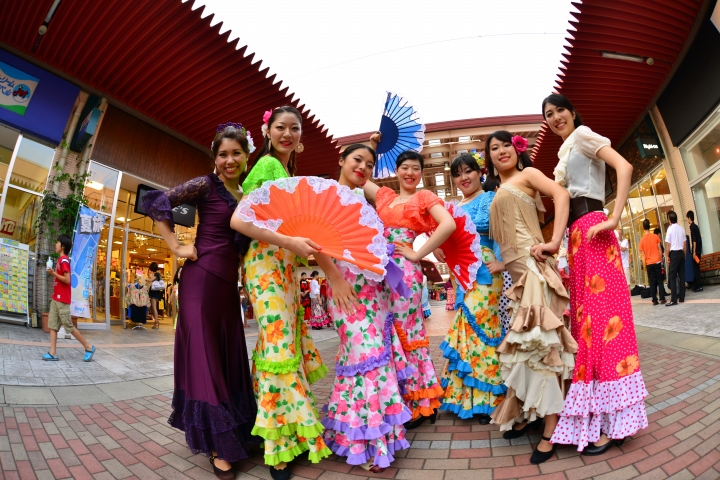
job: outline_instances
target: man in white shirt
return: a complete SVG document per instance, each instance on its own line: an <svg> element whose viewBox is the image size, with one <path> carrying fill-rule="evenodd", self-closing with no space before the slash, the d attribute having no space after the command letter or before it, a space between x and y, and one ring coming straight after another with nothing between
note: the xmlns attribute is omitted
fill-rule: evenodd
<svg viewBox="0 0 720 480"><path fill-rule="evenodd" d="M667 215L670 225L666 232L666 247L665 251L667 263L669 266L669 277L668 281L671 291L671 301L666 306L673 306L684 302L685 294L685 258L686 238L685 231L677 223L677 215L674 211L670 211Z"/></svg>

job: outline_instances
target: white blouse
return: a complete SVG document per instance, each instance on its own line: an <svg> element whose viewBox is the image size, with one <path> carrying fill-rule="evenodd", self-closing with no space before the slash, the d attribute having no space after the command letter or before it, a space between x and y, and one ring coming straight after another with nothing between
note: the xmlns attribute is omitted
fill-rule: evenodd
<svg viewBox="0 0 720 480"><path fill-rule="evenodd" d="M582 197L588 197L605 202L605 162L597 158L597 153L602 147L610 146L610 140L594 132L584 125L577 128L565 141L558 152L559 162L554 171L555 181L567 189L571 198Z"/></svg>

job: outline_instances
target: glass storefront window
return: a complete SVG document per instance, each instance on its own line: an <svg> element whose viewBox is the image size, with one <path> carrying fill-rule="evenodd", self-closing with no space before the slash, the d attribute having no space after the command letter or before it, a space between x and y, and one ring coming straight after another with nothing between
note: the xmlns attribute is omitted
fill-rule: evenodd
<svg viewBox="0 0 720 480"><path fill-rule="evenodd" d="M30 245L30 250L34 252L34 248L36 241L37 231L35 227L36 221L39 214L42 196L33 194L13 187L8 187L4 209L2 213L2 225L0 229L0 237L13 239L21 243Z"/></svg>
<svg viewBox="0 0 720 480"><path fill-rule="evenodd" d="M0 192L1 192L7 175L9 166L19 135L17 132L4 127L0 126Z"/></svg>
<svg viewBox="0 0 720 480"><path fill-rule="evenodd" d="M696 208L696 222L700 230L703 242L703 253L710 253L720 250L720 169L712 175L692 187L692 191Z"/></svg>
<svg viewBox="0 0 720 480"><path fill-rule="evenodd" d="M91 163L88 172L90 174L86 182L84 193L88 200L88 206L93 209L99 211L109 214L112 208L119 172L115 170L96 163Z"/></svg>
<svg viewBox="0 0 720 480"><path fill-rule="evenodd" d="M672 198L665 170L664 167L650 176L652 180L654 190L658 206L659 205L672 204Z"/></svg>
<svg viewBox="0 0 720 480"><path fill-rule="evenodd" d="M628 199L629 207L632 217L635 218L643 213L642 201L641 201L639 188L636 186L631 188Z"/></svg>
<svg viewBox="0 0 720 480"><path fill-rule="evenodd" d="M654 211L657 206L657 202L655 197L655 193L651 179L648 177L642 181L639 186L639 193L641 197L642 204L643 210L643 215L646 215L650 211Z"/></svg>
<svg viewBox="0 0 720 480"><path fill-rule="evenodd" d="M708 168L717 163L720 158L720 110L717 110L708 120L703 127L684 144L681 146L680 151L685 164L689 179L691 182L701 176Z"/></svg>
<svg viewBox="0 0 720 480"><path fill-rule="evenodd" d="M55 149L41 144L24 137L21 141L18 150L17 155L10 178L10 184L31 191L41 193L46 187L49 173L55 153Z"/></svg>

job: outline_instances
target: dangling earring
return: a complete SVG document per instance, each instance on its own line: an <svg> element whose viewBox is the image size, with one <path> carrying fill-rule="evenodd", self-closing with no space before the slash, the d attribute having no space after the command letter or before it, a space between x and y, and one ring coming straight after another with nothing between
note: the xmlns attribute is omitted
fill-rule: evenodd
<svg viewBox="0 0 720 480"><path fill-rule="evenodd" d="M247 172L248 166L246 161L246 164L245 164L243 172Z"/></svg>
<svg viewBox="0 0 720 480"><path fill-rule="evenodd" d="M296 146L295 152L299 154L303 152L304 150L304 145L302 143L298 143L297 148Z"/></svg>

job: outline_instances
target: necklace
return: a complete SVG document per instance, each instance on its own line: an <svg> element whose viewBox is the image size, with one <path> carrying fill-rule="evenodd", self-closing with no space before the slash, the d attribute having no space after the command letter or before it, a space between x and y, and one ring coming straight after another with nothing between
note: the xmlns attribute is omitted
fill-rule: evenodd
<svg viewBox="0 0 720 480"><path fill-rule="evenodd" d="M463 198L463 199L460 203L459 201L459 205L463 205L468 203L473 199L483 192L482 188L480 188L473 194L468 197Z"/></svg>

